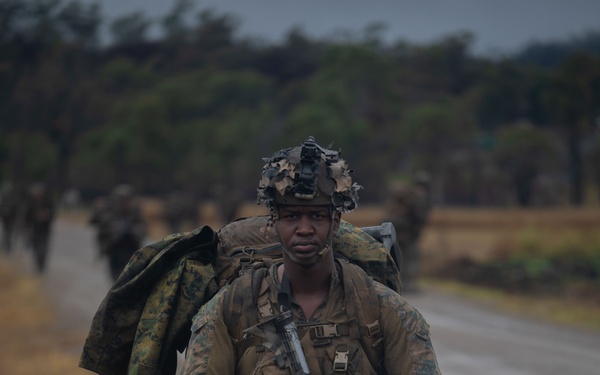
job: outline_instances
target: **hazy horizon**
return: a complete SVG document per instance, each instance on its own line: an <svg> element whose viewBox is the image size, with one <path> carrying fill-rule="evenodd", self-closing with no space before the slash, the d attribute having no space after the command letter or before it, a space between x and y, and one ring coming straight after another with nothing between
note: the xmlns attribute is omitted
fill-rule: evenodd
<svg viewBox="0 0 600 375"><path fill-rule="evenodd" d="M239 36L260 38L277 43L293 27L299 27L309 36L315 38L327 37L342 30L360 34L370 23L381 22L388 27L382 35L386 41L401 39L416 43L427 43L460 31L471 31L475 37L473 48L476 53L511 53L535 41L555 41L583 35L588 30L600 31L600 0L530 0L526 2L519 0L505 0L501 2L491 0L373 0L368 3L356 0L337 0L319 1L315 0L295 1L255 0L251 1L229 0L194 0L194 15L201 9L212 8L217 12L235 16L240 22L237 32ZM124 15L139 11L152 19L160 18L173 7L176 1L124 0L104 0L99 2L108 22Z"/></svg>

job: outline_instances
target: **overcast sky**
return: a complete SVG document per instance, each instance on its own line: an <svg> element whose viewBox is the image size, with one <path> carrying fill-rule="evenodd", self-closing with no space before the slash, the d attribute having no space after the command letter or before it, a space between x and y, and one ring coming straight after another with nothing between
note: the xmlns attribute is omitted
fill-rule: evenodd
<svg viewBox="0 0 600 375"><path fill-rule="evenodd" d="M359 33L371 22L384 22L388 30L383 34L387 41L400 38L417 43L431 42L440 37L462 30L470 30L475 34L474 53L509 53L533 41L562 40L583 34L587 30L600 30L600 0L197 0L194 13L209 6L218 12L236 16L240 22L238 33L245 36L261 37L273 41L279 41L292 26L299 26L311 37L325 37L338 30L347 30ZM110 20L135 11L142 11L148 18L156 19L173 7L175 0L101 0L102 13Z"/></svg>

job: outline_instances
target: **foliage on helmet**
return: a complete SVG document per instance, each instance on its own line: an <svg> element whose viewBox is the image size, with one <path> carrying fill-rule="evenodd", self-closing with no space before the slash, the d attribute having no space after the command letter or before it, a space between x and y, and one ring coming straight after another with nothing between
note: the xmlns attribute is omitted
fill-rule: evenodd
<svg viewBox="0 0 600 375"><path fill-rule="evenodd" d="M263 168L262 175L258 190L258 204L264 204L272 210L276 204L309 205L323 205L330 204L339 212L349 212L358 206L358 191L362 186L352 182L351 172L346 161L340 158L340 152L321 147L315 141L313 137L308 137L301 146L283 149L277 152L270 158L263 159L266 163Z"/></svg>

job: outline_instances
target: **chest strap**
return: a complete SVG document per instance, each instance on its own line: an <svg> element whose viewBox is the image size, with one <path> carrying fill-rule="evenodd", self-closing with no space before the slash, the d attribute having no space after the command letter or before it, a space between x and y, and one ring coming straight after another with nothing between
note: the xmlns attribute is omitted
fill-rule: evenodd
<svg viewBox="0 0 600 375"><path fill-rule="evenodd" d="M298 324L298 333L301 338L308 332L313 346L317 347L331 345L334 338L344 336L348 336L361 341L361 345L372 365L381 372L383 368L383 336L380 324L380 318L381 312L378 298L372 291L373 283L371 278L361 269L344 261L339 260L349 322L343 323L334 323L322 322ZM252 293L240 293L239 289L234 298L240 302L238 306L243 306L235 315L249 323L267 319L275 314L277 307L269 298L265 268L254 270L250 278L252 285ZM265 341L262 337L250 336L240 337L235 344L237 352L241 354L250 347L256 347L259 352L264 350ZM342 369L347 365L347 352L345 356L344 345L337 345L335 351L334 367ZM335 362L336 358L339 363Z"/></svg>

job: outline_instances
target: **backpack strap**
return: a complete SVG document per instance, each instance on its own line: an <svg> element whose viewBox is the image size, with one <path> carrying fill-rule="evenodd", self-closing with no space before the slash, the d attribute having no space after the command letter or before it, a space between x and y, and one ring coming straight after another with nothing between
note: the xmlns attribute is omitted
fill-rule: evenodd
<svg viewBox="0 0 600 375"><path fill-rule="evenodd" d="M256 316L255 311L256 306L259 306L259 311L272 315L274 314L267 298L262 298L259 296L263 282L268 270L267 264L262 262L258 262L243 273L228 292L231 295L224 299L223 309L229 313L224 315L226 324L232 337L233 336L237 354L242 354L248 347L260 344L257 340L263 340L257 337L247 338L243 338L240 334L244 328L257 324L259 317ZM252 291L252 294L245 293L249 286Z"/></svg>
<svg viewBox="0 0 600 375"><path fill-rule="evenodd" d="M349 329L351 337L359 339L366 354L373 367L377 370L379 374L383 374L385 369L383 361L384 355L383 335L380 322L381 316L381 308L379 298L373 292L373 280L366 272L359 267L342 260L338 261L341 266L347 312L349 317L357 317L357 325L351 324Z"/></svg>

